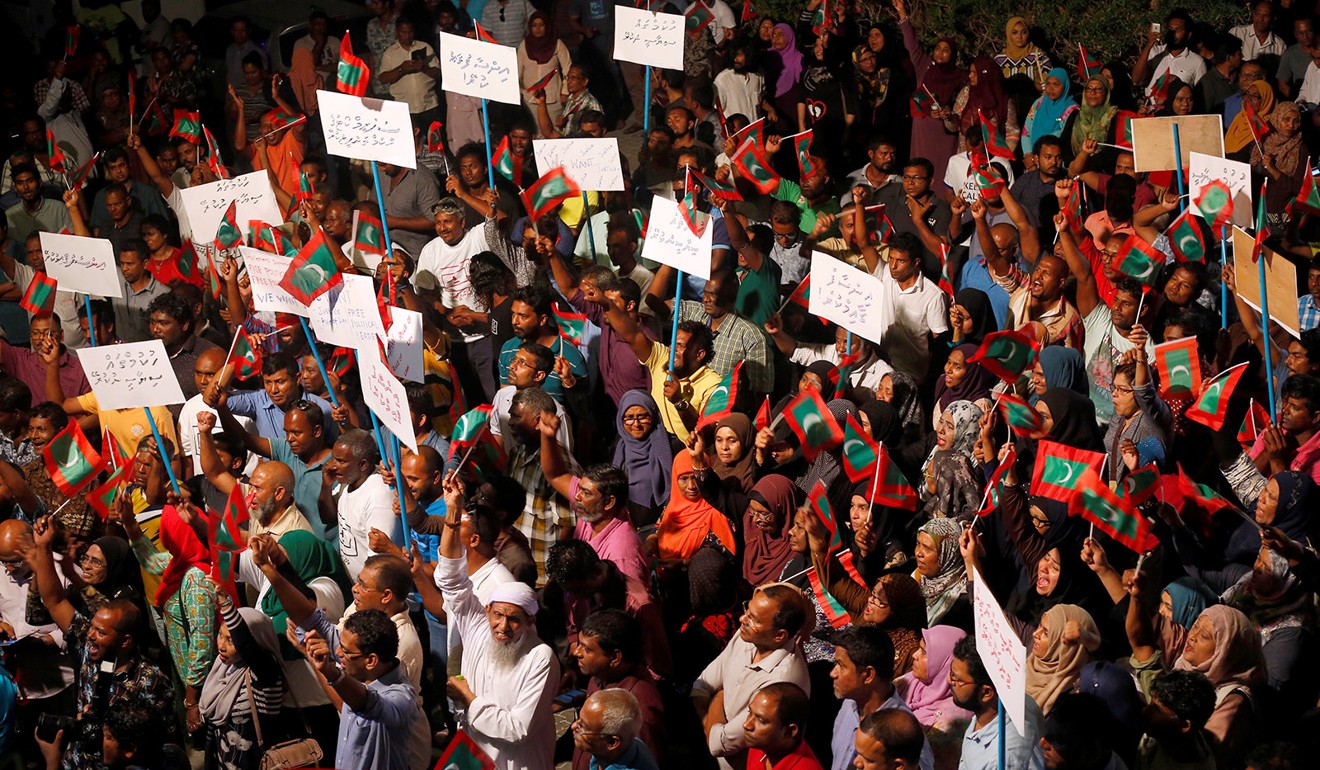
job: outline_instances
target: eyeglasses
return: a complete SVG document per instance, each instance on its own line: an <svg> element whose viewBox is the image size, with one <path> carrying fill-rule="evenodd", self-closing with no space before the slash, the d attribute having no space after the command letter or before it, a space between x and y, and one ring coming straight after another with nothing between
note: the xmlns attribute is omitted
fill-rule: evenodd
<svg viewBox="0 0 1320 770"><path fill-rule="evenodd" d="M918 182L922 181L926 181L929 177L922 175L912 175L904 174L902 177L903 180L908 181L914 181Z"/></svg>
<svg viewBox="0 0 1320 770"><path fill-rule="evenodd" d="M873 594L868 597L867 602L867 606L873 606L879 609L885 609L891 606L887 599L882 599Z"/></svg>
<svg viewBox="0 0 1320 770"><path fill-rule="evenodd" d="M1102 93L1108 90L1101 86L1087 86L1084 88L1084 92L1089 93Z"/></svg>
<svg viewBox="0 0 1320 770"><path fill-rule="evenodd" d="M93 557L87 554L84 554L79 558L78 563L83 566L90 567L102 568L106 566L106 562L104 560Z"/></svg>
<svg viewBox="0 0 1320 770"><path fill-rule="evenodd" d="M576 734L585 737L615 737L615 734L602 732L587 732L579 719L574 721L571 725L572 731Z"/></svg>
<svg viewBox="0 0 1320 770"><path fill-rule="evenodd" d="M640 415L624 416L621 421L626 424L640 424L652 421L651 415L647 414Z"/></svg>
<svg viewBox="0 0 1320 770"><path fill-rule="evenodd" d="M976 683L973 681L960 679L950 675L947 681L951 687L965 687Z"/></svg>

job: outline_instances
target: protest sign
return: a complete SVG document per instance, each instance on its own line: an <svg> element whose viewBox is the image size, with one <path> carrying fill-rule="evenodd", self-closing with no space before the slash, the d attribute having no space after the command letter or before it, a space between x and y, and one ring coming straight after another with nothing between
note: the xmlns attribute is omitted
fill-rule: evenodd
<svg viewBox="0 0 1320 770"><path fill-rule="evenodd" d="M417 312L393 306L390 311L393 324L382 338L386 345L388 364L399 379L419 383L424 381L423 329L422 315Z"/></svg>
<svg viewBox="0 0 1320 770"><path fill-rule="evenodd" d="M709 222L701 237L695 236L683 218L675 201L658 196L653 198L646 240L643 249L643 257L675 268L689 274L708 280L711 271L712 227Z"/></svg>
<svg viewBox="0 0 1320 770"><path fill-rule="evenodd" d="M439 36L439 45L443 90L498 102L517 105L522 105L516 48L510 47L441 32Z"/></svg>
<svg viewBox="0 0 1320 770"><path fill-rule="evenodd" d="M98 296L119 298L123 296L120 276L112 243L106 239L43 232L39 234L46 273L57 281L58 289L73 292L81 292Z"/></svg>
<svg viewBox="0 0 1320 770"><path fill-rule="evenodd" d="M1300 328L1298 300L1297 268L1291 261L1267 247L1262 247L1271 320L1277 322L1296 338L1300 338ZM1261 310L1259 272L1258 266L1251 258L1255 237L1236 225L1233 229L1233 257L1237 294L1257 312Z"/></svg>
<svg viewBox="0 0 1320 770"><path fill-rule="evenodd" d="M334 91L317 91L319 106L328 153L347 158L381 162L416 169L416 150L408 105L404 102L352 96Z"/></svg>
<svg viewBox="0 0 1320 770"><path fill-rule="evenodd" d="M811 260L809 312L836 323L868 340L878 344L883 337L893 310L882 307L883 285L880 279L822 252L813 252Z"/></svg>
<svg viewBox="0 0 1320 770"><path fill-rule="evenodd" d="M563 167L566 174L582 191L622 191L626 189L621 167L617 139L613 137L567 139L533 140L533 146L537 167L542 170Z"/></svg>
<svg viewBox="0 0 1320 770"><path fill-rule="evenodd" d="M1179 147L1182 157L1182 168L1186 170L1190 164L1190 153L1197 152L1223 158L1223 136L1222 119L1219 114L1143 118L1130 123L1133 140L1134 165L1137 172L1163 171L1175 169L1173 126L1177 124L1179 131Z"/></svg>
<svg viewBox="0 0 1320 770"><path fill-rule="evenodd" d="M1228 186L1231 192L1234 206L1232 220L1233 224L1243 227L1253 227L1254 208L1252 204L1251 170L1248 164L1198 152L1191 152L1189 171L1189 205L1194 215L1203 216L1194 202L1200 198L1204 188L1214 181L1221 181ZM1216 239L1221 234L1215 232Z"/></svg>
<svg viewBox="0 0 1320 770"><path fill-rule="evenodd" d="M616 60L668 69L683 70L683 50L686 19L683 15L651 12L619 4L614 7L616 16L615 25L614 54Z"/></svg>
<svg viewBox="0 0 1320 770"><path fill-rule="evenodd" d="M243 175L198 186L177 190L183 202L191 230L192 238L195 243L206 243L214 240L220 222L231 203L238 202L235 208L236 220L244 228L252 219L272 224L279 224L285 221L274 194L266 171L262 170Z"/></svg>
<svg viewBox="0 0 1320 770"><path fill-rule="evenodd" d="M258 311L285 313L306 317L310 316L310 310L279 284L288 268L292 258L272 254L248 247L238 247L248 275L252 291L254 309Z"/></svg>
<svg viewBox="0 0 1320 770"><path fill-rule="evenodd" d="M994 596L977 571L972 570L973 601L976 648L995 687L1004 710L1019 734L1025 737L1026 661L1026 649L1009 623Z"/></svg>
<svg viewBox="0 0 1320 770"><path fill-rule="evenodd" d="M344 275L342 284L319 296L310 306L310 324L313 332L318 340L338 346L353 347L362 353L359 358L367 356L377 346L377 336L383 337L385 333L377 305L373 279L367 276Z"/></svg>
<svg viewBox="0 0 1320 770"><path fill-rule="evenodd" d="M82 348L76 352L101 410L144 408L182 404L186 401L162 341L154 339L146 341Z"/></svg>
<svg viewBox="0 0 1320 770"><path fill-rule="evenodd" d="M414 453L418 449L405 388L380 357L379 349L373 342L373 348L361 350L358 359L361 386L364 402L386 428Z"/></svg>

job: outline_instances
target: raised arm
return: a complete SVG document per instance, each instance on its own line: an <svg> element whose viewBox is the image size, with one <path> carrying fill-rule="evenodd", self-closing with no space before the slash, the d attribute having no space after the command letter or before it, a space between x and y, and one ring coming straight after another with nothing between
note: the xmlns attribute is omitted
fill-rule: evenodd
<svg viewBox="0 0 1320 770"><path fill-rule="evenodd" d="M67 632L76 615L75 608L68 599L63 585L59 577L54 558L52 545L55 533L54 517L47 516L38 520L33 528L32 539L26 546L24 557L35 576L39 593L42 603L61 631Z"/></svg>
<svg viewBox="0 0 1320 770"><path fill-rule="evenodd" d="M866 191L864 187L857 185L851 191L853 203L853 221L854 225L853 242L860 250L866 263L868 272L874 273L880 262L880 256L878 250L870 243L870 233L866 224L864 203Z"/></svg>
<svg viewBox="0 0 1320 770"><path fill-rule="evenodd" d="M988 209L983 200L977 199L971 203L970 207L975 223L977 238L982 247L989 270L993 276L998 277L1008 276L1011 272L1013 266L994 240L992 229L988 219Z"/></svg>
<svg viewBox="0 0 1320 770"><path fill-rule="evenodd" d="M541 436L540 462L543 474L557 493L571 503L573 498L571 492L573 476L565 464L563 455L564 451L557 439L557 433L560 427L560 419L555 411L545 411L539 416L538 425Z"/></svg>
<svg viewBox="0 0 1320 770"><path fill-rule="evenodd" d="M239 481L224 466L218 453L212 433L217 423L217 415L207 412L199 412L197 416L197 426L199 431L198 446L199 461L203 474L221 494L228 496Z"/></svg>
<svg viewBox="0 0 1320 770"><path fill-rule="evenodd" d="M645 363L651 356L654 343L645 335L641 326L630 314L620 309L611 302L606 304L604 308L607 322L619 337L627 341L640 362Z"/></svg>
<svg viewBox="0 0 1320 770"><path fill-rule="evenodd" d="M723 214L732 249L740 256L743 264L753 272L758 272L764 264L765 255L748 239L746 230L739 217L728 210L729 200L717 195L712 194L712 201L720 210Z"/></svg>
<svg viewBox="0 0 1320 770"><path fill-rule="evenodd" d="M1019 233L1019 244L1026 262L1034 266L1039 258L1041 251L1041 246L1037 229L1030 222L1025 211L1018 201L1013 197L1010 190L1006 188L1003 192L1001 198L1006 211Z"/></svg>
<svg viewBox="0 0 1320 770"><path fill-rule="evenodd" d="M149 178L163 197L168 199L174 190L174 185L167 175L162 172L155 160L143 145L140 136L135 132L129 135L126 141L127 147L136 153L138 159Z"/></svg>

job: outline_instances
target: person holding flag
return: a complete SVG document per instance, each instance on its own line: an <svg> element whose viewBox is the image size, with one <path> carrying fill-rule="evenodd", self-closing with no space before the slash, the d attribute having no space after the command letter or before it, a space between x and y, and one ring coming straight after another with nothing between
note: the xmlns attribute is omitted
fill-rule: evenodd
<svg viewBox="0 0 1320 770"><path fill-rule="evenodd" d="M536 11L528 19L527 34L517 46L519 77L523 103L531 112L537 112L539 102L534 97L538 91L544 93L546 109L552 124L558 120L567 97L566 77L572 62L565 44L559 38L549 16L543 12Z"/></svg>
<svg viewBox="0 0 1320 770"><path fill-rule="evenodd" d="M1291 200L1296 198L1303 185L1303 179L1308 167L1306 157L1309 152L1302 135L1302 115L1295 102L1280 102L1268 118L1271 129L1259 143L1251 145L1250 162L1255 172L1262 173L1270 179L1266 189L1266 207L1273 225L1280 224L1286 215L1286 208Z"/></svg>

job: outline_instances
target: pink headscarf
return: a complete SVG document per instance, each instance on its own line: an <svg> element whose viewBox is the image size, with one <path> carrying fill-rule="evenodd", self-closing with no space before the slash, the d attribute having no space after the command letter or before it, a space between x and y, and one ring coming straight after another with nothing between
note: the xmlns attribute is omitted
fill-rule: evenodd
<svg viewBox="0 0 1320 770"><path fill-rule="evenodd" d="M937 724L971 719L972 713L954 704L952 691L948 681L953 659L953 651L956 644L967 635L963 630L952 626L939 625L922 631L926 652L926 681L919 679L911 672L900 677L895 683L897 689L923 727L929 728Z"/></svg>
<svg viewBox="0 0 1320 770"><path fill-rule="evenodd" d="M792 26L786 23L780 23L775 26L784 36L786 43L784 50L770 49L774 53L778 55L781 61L781 67L775 87L775 96L781 96L788 92L799 80L802 70L803 55L797 48L795 42L795 34Z"/></svg>

